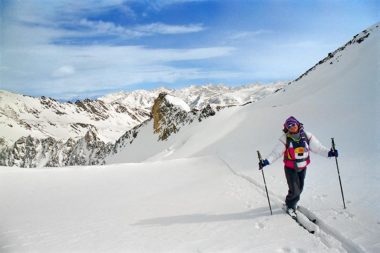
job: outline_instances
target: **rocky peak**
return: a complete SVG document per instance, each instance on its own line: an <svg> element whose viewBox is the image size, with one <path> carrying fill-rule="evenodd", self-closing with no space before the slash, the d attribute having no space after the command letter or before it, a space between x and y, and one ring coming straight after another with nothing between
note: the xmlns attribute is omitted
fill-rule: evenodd
<svg viewBox="0 0 380 253"><path fill-rule="evenodd" d="M172 97L166 93L160 93L156 100L154 102L152 109L153 123L154 133L159 134L159 140L165 140L173 133L177 133L181 127L187 123L192 119L188 117L188 112L186 109L188 108L187 104L180 99L179 98L171 99Z"/></svg>
<svg viewBox="0 0 380 253"><path fill-rule="evenodd" d="M82 110L87 112L91 115L93 119L97 121L101 120L105 120L109 118L109 109L105 103L101 100L97 100L85 99L83 101L77 100L75 103L76 106Z"/></svg>
<svg viewBox="0 0 380 253"><path fill-rule="evenodd" d="M195 110L197 109L190 110L190 108L183 100L179 98L166 93L160 93L156 100L155 100L152 108L153 126L154 133L159 134L159 140L166 140L172 134L177 133L182 126L192 123L196 118L200 121L204 118L215 115L215 111L208 105L201 110Z"/></svg>

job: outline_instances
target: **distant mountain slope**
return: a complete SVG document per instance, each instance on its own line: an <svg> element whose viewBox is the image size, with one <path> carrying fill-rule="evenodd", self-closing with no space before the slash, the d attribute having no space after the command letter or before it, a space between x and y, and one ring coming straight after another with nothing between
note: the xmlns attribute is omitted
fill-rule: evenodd
<svg viewBox="0 0 380 253"><path fill-rule="evenodd" d="M195 86L178 90L171 90L162 88L149 91L145 90L139 90L131 92L121 92L105 96L96 100L87 99L73 103L62 103L48 97L31 97L0 90L0 139L3 144L11 145L21 137L46 138L50 137L62 141L66 141L70 138L77 140L83 137L91 129L96 129L99 139L105 142L114 142L128 130L136 126L149 118L152 105L159 93L165 92L181 98L194 109L201 109L210 103L212 107L222 107L241 104L256 101L267 95L271 94L275 91L285 86L283 82L270 85L249 85L241 87L231 88L221 85Z"/></svg>
<svg viewBox="0 0 380 253"><path fill-rule="evenodd" d="M270 94L271 94L279 90L285 86L285 82L278 82L266 85L256 84L234 87L230 87L223 85L216 85L192 86L183 88L178 90L161 88L156 90L149 91L143 90L138 90L131 92L121 92L98 98L106 103L114 103L116 102L133 107L142 106L146 108L150 108L160 92L164 92L173 95L182 99L193 109L199 109L203 108L209 104L212 108L223 107L234 105L242 105L251 102L255 102Z"/></svg>
<svg viewBox="0 0 380 253"><path fill-rule="evenodd" d="M127 129L131 128L145 120L149 117L150 110L142 107L136 108L124 106L123 104L117 103L107 104L100 100L91 100L87 99L82 101L62 103L50 98L44 97L39 98L20 95L4 91L0 91L0 136L6 144L11 144L21 137L31 136L35 138L44 138L51 137L55 139L64 141L70 138L77 140L82 137L91 129L97 129L100 139L106 142L112 142L119 137Z"/></svg>
<svg viewBox="0 0 380 253"><path fill-rule="evenodd" d="M141 129L146 128L148 122L152 122L155 124L147 131L152 133L156 138L155 142L166 141L170 135L176 134L183 126L190 124L194 121L201 122L204 118L215 115L215 111L209 105L201 110L192 109L181 99L163 92L155 100L152 108L149 114L149 119L127 131L114 144L110 142L106 143L99 138L99 133L95 127L91 127L83 137L77 140L70 138L67 141L57 140L51 137L45 138L37 138L30 136L19 138L13 145L0 147L0 165L26 167L52 167L74 165L87 165L104 164L107 156L118 153L120 148L131 144L137 137Z"/></svg>

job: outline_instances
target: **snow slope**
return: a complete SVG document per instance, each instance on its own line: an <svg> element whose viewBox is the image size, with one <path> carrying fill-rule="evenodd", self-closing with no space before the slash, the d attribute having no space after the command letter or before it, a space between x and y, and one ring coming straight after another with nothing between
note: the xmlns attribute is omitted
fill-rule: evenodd
<svg viewBox="0 0 380 253"><path fill-rule="evenodd" d="M370 36L365 32L355 39L367 38L360 43L351 43L341 51L337 51L333 57L281 91L253 104L224 111L200 124L195 124L181 131L176 138L165 143L154 143L155 135L147 134L113 159L117 162L172 159L209 155L223 158L238 174L249 178L257 184L261 185L261 174L256 171L257 158L255 150L260 150L264 156L270 152L280 136L283 122L289 115L294 115L304 123L307 130L315 134L324 145L329 147L333 136L340 152L339 163L348 210L343 210L338 178L334 160L313 155L306 180L306 187L301 203L323 220L327 230L332 231L340 238L350 241L370 252L380 251L379 239L380 235L380 192L378 163L380 151L379 145L380 141L379 126L380 119L379 94L379 23L368 29ZM287 191L282 162L279 161L266 169L268 184L274 198L283 200ZM141 150L145 151L143 156L136 156ZM153 143L147 147L146 143Z"/></svg>
<svg viewBox="0 0 380 253"><path fill-rule="evenodd" d="M282 214L279 207L274 206L274 216L269 215L266 199L252 184L233 174L223 161L214 157L200 157L150 163L87 167L70 167L54 169L26 169L2 168L1 173L1 188L0 197L6 205L0 208L1 221L0 244L1 252L197 252L253 252L305 252L311 248L318 252L334 252L331 247L342 249L337 241L331 238L327 247L321 238L307 233L287 216Z"/></svg>
<svg viewBox="0 0 380 253"><path fill-rule="evenodd" d="M187 111L185 112L190 112L191 109L190 108L184 101L176 97L169 95L167 95L166 98L169 102L170 103L177 107L178 107L182 110Z"/></svg>
<svg viewBox="0 0 380 253"><path fill-rule="evenodd" d="M280 91L252 104L220 111L215 116L182 128L178 134L164 142L158 142L149 124L139 132L139 137L117 156L110 157L106 166L33 169L0 168L0 216L3 220L0 226L0 249L5 252L79 252L306 252L380 252L380 187L379 183L380 171L378 167L380 137L379 130L379 23L359 35L355 41L366 36L365 41L351 43L297 81ZM334 160L313 155L307 174L304 192L300 204L306 208L305 213L311 213L318 217L319 231L312 236L283 213L280 208L287 191L282 162L277 162L264 169L274 214L270 217L261 174L257 169L256 149L265 155L269 153L281 134L282 123L290 115L294 115L304 123L307 130L315 134L322 143L330 147L330 137L334 137L340 154L339 162L347 209L343 209L336 169Z"/></svg>

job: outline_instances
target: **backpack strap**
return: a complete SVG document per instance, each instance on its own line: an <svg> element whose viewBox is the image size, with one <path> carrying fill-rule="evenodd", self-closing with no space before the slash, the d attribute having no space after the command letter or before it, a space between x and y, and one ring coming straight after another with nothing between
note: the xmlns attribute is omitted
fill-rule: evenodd
<svg viewBox="0 0 380 253"><path fill-rule="evenodd" d="M301 135L301 139L306 142L309 147L310 140L305 132L302 130Z"/></svg>
<svg viewBox="0 0 380 253"><path fill-rule="evenodd" d="M301 140L302 138L304 142L305 141L309 147L309 143L310 141L305 131L304 130L303 124L301 122L299 126L300 129L299 129L301 137Z"/></svg>

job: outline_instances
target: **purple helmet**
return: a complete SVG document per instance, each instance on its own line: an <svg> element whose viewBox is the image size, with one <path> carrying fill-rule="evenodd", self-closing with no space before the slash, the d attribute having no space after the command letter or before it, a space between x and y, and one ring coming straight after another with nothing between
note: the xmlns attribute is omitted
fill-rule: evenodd
<svg viewBox="0 0 380 253"><path fill-rule="evenodd" d="M285 121L284 126L284 130L287 130L294 125L296 125L300 126L301 124L295 117L291 116Z"/></svg>

